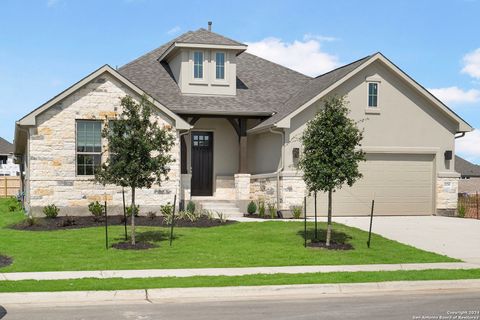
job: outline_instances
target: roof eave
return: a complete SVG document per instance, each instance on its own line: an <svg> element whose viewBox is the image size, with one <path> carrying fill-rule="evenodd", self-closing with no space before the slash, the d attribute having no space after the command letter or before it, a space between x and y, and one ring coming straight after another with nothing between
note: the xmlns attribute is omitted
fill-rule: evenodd
<svg viewBox="0 0 480 320"><path fill-rule="evenodd" d="M227 50L231 50L236 51L236 55L237 55L247 50L247 45L236 45L214 44L190 43L174 42L168 49L164 51L157 61L163 61L168 59L177 49L182 48L195 48L208 49Z"/></svg>

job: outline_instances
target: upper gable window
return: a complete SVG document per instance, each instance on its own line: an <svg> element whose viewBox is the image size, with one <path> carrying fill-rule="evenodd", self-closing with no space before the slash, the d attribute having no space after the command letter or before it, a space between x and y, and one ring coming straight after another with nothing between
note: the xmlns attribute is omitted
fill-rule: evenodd
<svg viewBox="0 0 480 320"><path fill-rule="evenodd" d="M202 51L195 51L194 54L194 79L203 79L204 59L204 55Z"/></svg>
<svg viewBox="0 0 480 320"><path fill-rule="evenodd" d="M223 52L216 52L215 58L216 66L216 79L219 80L224 80L225 78L225 53Z"/></svg>
<svg viewBox="0 0 480 320"><path fill-rule="evenodd" d="M369 82L368 85L368 107L373 108L378 107L378 83L376 82Z"/></svg>

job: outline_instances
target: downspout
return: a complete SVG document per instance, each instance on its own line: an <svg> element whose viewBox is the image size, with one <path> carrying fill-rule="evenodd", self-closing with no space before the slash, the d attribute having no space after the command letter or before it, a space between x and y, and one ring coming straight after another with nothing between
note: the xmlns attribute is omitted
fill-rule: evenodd
<svg viewBox="0 0 480 320"><path fill-rule="evenodd" d="M454 139L455 138L456 139L461 138L465 136L466 132L456 132L461 134L458 136L455 135Z"/></svg>
<svg viewBox="0 0 480 320"><path fill-rule="evenodd" d="M276 177L276 185L277 193L276 191L277 205L277 211L280 210L280 172L282 172L284 168L284 157L285 137L285 133L282 131L276 131L271 128L269 128L270 133L281 135L281 151L280 166L276 172L275 171Z"/></svg>

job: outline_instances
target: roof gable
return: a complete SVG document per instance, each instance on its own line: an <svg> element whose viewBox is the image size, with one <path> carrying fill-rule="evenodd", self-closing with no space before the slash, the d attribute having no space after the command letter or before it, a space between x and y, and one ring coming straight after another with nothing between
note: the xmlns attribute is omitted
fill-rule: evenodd
<svg viewBox="0 0 480 320"><path fill-rule="evenodd" d="M12 144L6 140L4 138L0 137L0 155L4 155L9 154L14 152L14 148L13 144Z"/></svg>
<svg viewBox="0 0 480 320"><path fill-rule="evenodd" d="M137 94L141 96L148 93L144 91L132 83L115 70L108 65L104 65L81 80L68 88L33 111L17 121L17 125L22 126L31 126L36 125L36 117L73 93L83 86L99 76L105 73L109 74L119 81L124 84ZM184 120L157 101L152 99L153 104L169 117L175 121L175 127L178 129L190 129L191 126Z"/></svg>
<svg viewBox="0 0 480 320"><path fill-rule="evenodd" d="M462 177L480 177L480 165L477 165L470 162L458 156L455 156L455 171L461 174Z"/></svg>

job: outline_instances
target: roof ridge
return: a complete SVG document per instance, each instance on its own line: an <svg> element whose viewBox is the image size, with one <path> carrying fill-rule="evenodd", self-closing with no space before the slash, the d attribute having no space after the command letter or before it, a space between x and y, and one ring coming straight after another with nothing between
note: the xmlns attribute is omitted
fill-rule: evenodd
<svg viewBox="0 0 480 320"><path fill-rule="evenodd" d="M178 39L183 37L193 32L190 30L169 41L155 48L127 63L121 66L119 69L121 69L128 66L129 65L134 63L148 55L153 53L158 50L166 46L168 46L177 41L178 41Z"/></svg>

